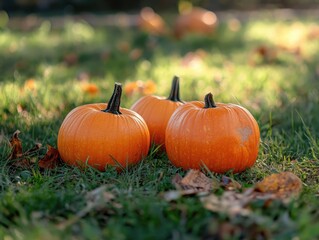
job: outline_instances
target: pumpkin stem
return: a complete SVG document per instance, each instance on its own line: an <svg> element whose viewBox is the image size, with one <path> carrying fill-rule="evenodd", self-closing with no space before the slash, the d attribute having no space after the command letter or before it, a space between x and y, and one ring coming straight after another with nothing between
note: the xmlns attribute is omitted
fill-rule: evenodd
<svg viewBox="0 0 319 240"><path fill-rule="evenodd" d="M184 102L180 99L179 88L179 77L175 76L174 77L172 81L172 84L170 94L167 99L168 100L170 100L176 102Z"/></svg>
<svg viewBox="0 0 319 240"><path fill-rule="evenodd" d="M119 83L115 83L114 90L112 95L108 103L108 105L106 109L102 111L114 114L118 114L116 115L123 114L120 111L120 105L122 90L122 85Z"/></svg>
<svg viewBox="0 0 319 240"><path fill-rule="evenodd" d="M204 101L205 105L204 108L215 108L217 107L213 99L213 95L211 93L207 93L209 94L205 95Z"/></svg>

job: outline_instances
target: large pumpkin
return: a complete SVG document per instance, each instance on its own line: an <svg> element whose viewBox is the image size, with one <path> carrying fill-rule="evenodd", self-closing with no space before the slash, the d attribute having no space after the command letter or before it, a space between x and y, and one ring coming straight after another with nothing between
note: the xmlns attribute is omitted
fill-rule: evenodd
<svg viewBox="0 0 319 240"><path fill-rule="evenodd" d="M132 105L131 109L141 115L145 121L150 131L151 141L157 145L161 145L163 151L165 148L165 132L167 124L170 118L173 113L179 106L183 104L183 100L182 102L179 95L179 78L175 76L172 81L172 85L170 94L168 98L151 95L145 96L140 99Z"/></svg>
<svg viewBox="0 0 319 240"><path fill-rule="evenodd" d="M234 172L240 172L250 167L255 163L258 153L260 134L258 125L256 121L249 111L242 107L234 104L214 103L211 92L205 96L205 102L197 101L190 102L178 108L172 116L167 126L165 146L168 157L175 166L185 169L199 169L205 165L210 170L217 173L223 173L231 170Z"/></svg>
<svg viewBox="0 0 319 240"><path fill-rule="evenodd" d="M117 166L118 169L139 162L142 158L148 154L150 143L150 135L145 121L136 113L128 109L120 108L120 101L122 89L120 84L116 83L113 94L108 104L103 103L89 104L77 107L68 114L61 125L58 135L58 150L62 158L67 164L74 165L83 165L87 164L99 170L104 171L107 165Z"/></svg>

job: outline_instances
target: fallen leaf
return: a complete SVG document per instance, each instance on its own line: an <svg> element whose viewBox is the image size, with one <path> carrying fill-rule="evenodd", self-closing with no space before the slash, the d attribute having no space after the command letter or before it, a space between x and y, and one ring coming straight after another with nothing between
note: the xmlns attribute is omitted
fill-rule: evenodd
<svg viewBox="0 0 319 240"><path fill-rule="evenodd" d="M197 192L207 192L213 189L213 181L212 179L207 177L205 174L198 170L191 170L187 172L186 177L182 178L175 176L172 181L175 186L178 190L185 190L192 189L196 191Z"/></svg>
<svg viewBox="0 0 319 240"><path fill-rule="evenodd" d="M300 193L302 189L302 182L299 177L298 177L294 174L290 172L282 172L277 174L273 174L267 177L260 182L255 185L255 191L264 194L270 193L275 195L275 197L284 201L288 200L295 197L299 196Z"/></svg>
<svg viewBox="0 0 319 240"><path fill-rule="evenodd" d="M214 212L224 213L230 216L240 215L245 216L251 214L251 209L250 207L252 203L258 200L263 201L263 207L268 207L274 200L280 201L285 204L289 202L293 197L298 197L302 189L302 182L297 176L290 172L284 172L277 174L272 174L250 188L245 189L244 191L240 193L233 191L226 191L220 196L213 194L206 195L199 197L205 208Z"/></svg>
<svg viewBox="0 0 319 240"><path fill-rule="evenodd" d="M13 134L10 140L10 144L12 149L8 159L11 160L11 164L16 167L21 168L30 168L32 163L30 159L30 155L34 154L36 152L40 149L42 145L40 143L36 143L34 147L31 148L25 152L23 152L21 139L20 141L19 137L20 131L16 130Z"/></svg>
<svg viewBox="0 0 319 240"><path fill-rule="evenodd" d="M47 145L48 149L46 154L43 158L39 160L38 165L40 168L45 169L53 169L57 167L60 163L60 156L58 150L53 147L49 145Z"/></svg>
<svg viewBox="0 0 319 240"><path fill-rule="evenodd" d="M175 187L178 190L173 190L162 193L162 197L167 201L173 201L178 199L183 196L199 194L204 194L209 192L214 189L217 189L219 186L219 182L207 177L205 174L198 170L190 170L190 172L189 170L184 178L183 178L178 174L175 175L172 179L172 183Z"/></svg>
<svg viewBox="0 0 319 240"><path fill-rule="evenodd" d="M221 185L224 189L229 191L240 190L242 188L241 184L236 181L233 179L224 175L223 174L221 181Z"/></svg>
<svg viewBox="0 0 319 240"><path fill-rule="evenodd" d="M10 156L8 157L10 160L15 159L21 157L22 157L23 153L21 140L19 138L20 131L18 130L16 130L13 134L10 140L11 150L12 148Z"/></svg>
<svg viewBox="0 0 319 240"><path fill-rule="evenodd" d="M226 191L220 196L218 196L214 194L212 194L205 196L200 197L200 199L204 207L205 208L209 210L214 212L225 213L230 216L232 217L238 215L245 216L249 215L251 211L247 206L250 201L251 201L251 197L247 196L247 198L244 194L240 193L237 193L233 191Z"/></svg>

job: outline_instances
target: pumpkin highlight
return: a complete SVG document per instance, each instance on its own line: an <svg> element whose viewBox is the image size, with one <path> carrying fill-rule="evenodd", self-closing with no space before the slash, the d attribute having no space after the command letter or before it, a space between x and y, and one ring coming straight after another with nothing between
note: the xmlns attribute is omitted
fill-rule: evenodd
<svg viewBox="0 0 319 240"><path fill-rule="evenodd" d="M119 169L139 162L142 158L146 156L149 150L150 142L150 135L145 121L136 113L128 109L120 108L120 104L122 89L121 85L116 82L113 94L108 104L103 103L89 104L77 107L70 112L64 120L59 130L58 137L58 150L63 161L70 165L77 166L83 166L87 164L101 171L105 170L107 165L115 166Z"/></svg>
<svg viewBox="0 0 319 240"><path fill-rule="evenodd" d="M260 134L258 124L248 110L238 105L232 104L214 103L211 92L205 96L205 102L197 101L189 102L178 108L172 116L167 125L165 145L167 154L170 161L176 166L185 169L199 169L205 165L211 171L218 173L224 173L231 170L234 172L240 172L252 166L255 162L258 154Z"/></svg>

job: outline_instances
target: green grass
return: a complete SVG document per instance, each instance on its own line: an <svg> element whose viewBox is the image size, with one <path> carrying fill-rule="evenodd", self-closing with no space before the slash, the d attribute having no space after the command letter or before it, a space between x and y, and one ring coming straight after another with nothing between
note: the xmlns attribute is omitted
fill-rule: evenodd
<svg viewBox="0 0 319 240"><path fill-rule="evenodd" d="M319 238L318 185L319 157L319 38L311 40L307 37L318 23L318 19L293 19L280 22L262 15L259 19L242 22L239 31L230 31L227 21L221 22L215 34L209 37L190 36L180 41L167 37L150 37L134 29L112 27L94 28L84 22L69 22L61 29L52 29L49 22L45 22L38 28L27 32L4 28L0 29L0 170L0 239L11 239L228 239L313 239ZM88 103L108 101L115 81L123 83L139 80L153 80L157 86L155 94L167 96L173 75L181 76L181 97L185 100L201 100L208 91L213 93L217 102L231 102L240 104L248 109L255 117L259 124L261 132L261 144L257 162L251 169L239 174L227 174L245 186L250 186L270 174L283 171L292 171L303 180L304 188L300 197L287 206L275 202L267 208L257 204L253 208L253 215L232 217L204 209L198 197L183 197L174 202L167 202L161 197L163 192L174 189L170 179L177 173L184 175L184 171L171 165L165 154L159 154L153 149L150 155L138 165L119 173L112 168L105 172L99 172L90 168L84 171L64 165L54 170L26 169L15 168L8 163L7 158L10 152L9 140L13 132L19 128L24 151L39 141L44 146L36 157L45 155L46 144L56 146L59 127L67 113L76 106ZM269 62L252 52L258 47L267 46L300 46L301 57L287 51L279 51L276 57ZM87 198L88 192L102 186L116 198L88 207L91 200ZM81 73L89 73L89 82L97 85L100 90L95 96L84 92L78 79ZM194 67L181 65L183 57L188 53L199 49L204 52ZM124 94L121 106L128 108L139 98L138 94L128 96ZM69 66L63 62L64 56L74 52L78 58L77 64ZM130 51L137 48L142 50L141 58L131 60ZM27 79L34 79L36 86L34 90L24 87ZM129 45L129 51L122 50L121 45ZM213 174L220 179L220 175Z"/></svg>

